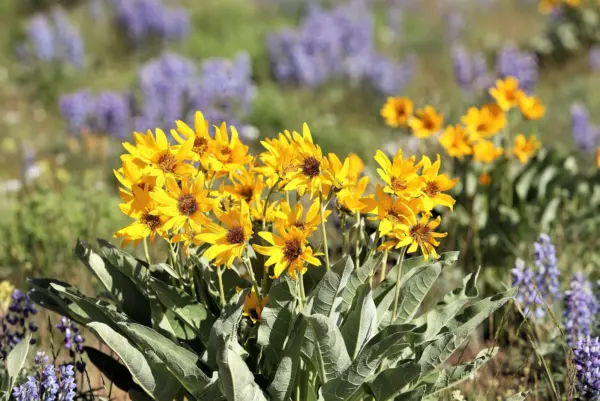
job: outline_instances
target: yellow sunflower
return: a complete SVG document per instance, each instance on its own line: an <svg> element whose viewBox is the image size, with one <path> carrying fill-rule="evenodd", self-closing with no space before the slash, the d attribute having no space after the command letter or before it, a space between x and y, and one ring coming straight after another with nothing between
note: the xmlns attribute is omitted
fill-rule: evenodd
<svg viewBox="0 0 600 401"><path fill-rule="evenodd" d="M423 179L417 174L421 167L420 164L415 165L416 160L415 156L405 160L400 148L391 162L381 150L376 151L375 159L381 167L376 170L381 178L386 184L384 192L393 193L400 197L410 198L422 195Z"/></svg>
<svg viewBox="0 0 600 401"><path fill-rule="evenodd" d="M232 195L237 199L246 201L251 206L255 201L259 200L265 186L264 182L261 175L257 174L255 169L251 166L240 170L231 176L231 183L234 185L225 186L223 190Z"/></svg>
<svg viewBox="0 0 600 401"><path fill-rule="evenodd" d="M529 138L525 137L523 134L519 134L515 137L515 141L513 149L513 153L519 160L522 164L526 164L530 158L534 156L541 145L538 139L534 135L530 135Z"/></svg>
<svg viewBox="0 0 600 401"><path fill-rule="evenodd" d="M365 192L369 182L369 177L364 176L359 181L336 194L337 202L342 212L349 214L358 212L364 209L365 205L363 201Z"/></svg>
<svg viewBox="0 0 600 401"><path fill-rule="evenodd" d="M424 186L422 199L424 210L428 211L439 205L449 207L452 211L455 200L449 195L442 192L452 189L458 183L458 178L451 179L445 174L439 174L439 170L441 163L440 155L438 153L436 161L432 164L428 156L423 156L423 170L421 174L424 180L425 185Z"/></svg>
<svg viewBox="0 0 600 401"><path fill-rule="evenodd" d="M473 147L474 161L479 161L484 163L489 164L495 161L498 157L502 156L503 152L504 152L503 148L495 146L493 142L486 140L479 140Z"/></svg>
<svg viewBox="0 0 600 401"><path fill-rule="evenodd" d="M230 126L231 138L229 137L226 123L222 123L219 127L215 126L215 136L212 148L210 150L207 163L207 170L219 177L232 174L241 169L252 161L252 156L248 154L248 146L243 145L239 138L239 134L234 126Z"/></svg>
<svg viewBox="0 0 600 401"><path fill-rule="evenodd" d="M262 311L268 301L269 295L262 297L262 302L260 302L254 287L252 287L251 290L246 297L244 302L242 315L249 318L253 322L251 323L256 323L260 320ZM238 286L235 291L239 291L241 290Z"/></svg>
<svg viewBox="0 0 600 401"><path fill-rule="evenodd" d="M153 201L147 188L143 189L135 186L133 189L134 196L139 207L134 210L130 209L127 204L120 205L123 212L134 218L135 221L115 233L113 237L122 238L122 246L125 246L129 243L136 245L142 240L149 237L153 244L156 235L165 236L165 223L168 217L158 215L155 202Z"/></svg>
<svg viewBox="0 0 600 401"><path fill-rule="evenodd" d="M192 138L193 140L192 152L194 153L194 160L199 161L202 166L206 169L208 165L208 157L213 145L214 141L210 135L209 130L209 123L204 118L203 114L199 111L195 113L194 130L182 121L176 121L176 130L171 130L171 134L179 144L183 144Z"/></svg>
<svg viewBox="0 0 600 401"><path fill-rule="evenodd" d="M350 153L347 158L350 164L348 175L348 179L355 182L359 180L358 179L363 172L364 168L364 163L360 157L354 153Z"/></svg>
<svg viewBox="0 0 600 401"><path fill-rule="evenodd" d="M422 204L420 199L416 199L406 200L402 198L395 198L385 193L380 184L376 189L377 198L364 198L360 201L366 205L362 211L366 213L376 214L377 216L369 219L375 219L379 220L378 230L382 236L386 235L393 231L394 227L399 224L407 225L416 218L416 214L420 211Z"/></svg>
<svg viewBox="0 0 600 401"><path fill-rule="evenodd" d="M435 109L431 106L427 106L423 109L420 109L415 112L415 116L411 116L408 120L408 125L412 130L413 135L418 138L426 138L436 134L441 130L444 119L442 115L437 113Z"/></svg>
<svg viewBox="0 0 600 401"><path fill-rule="evenodd" d="M165 188L156 188L151 196L157 205L158 214L168 218L163 227L164 231L169 230L177 231L183 228L188 228L195 232L199 232L202 226L208 222L207 214L213 207L213 201L208 196L210 191L204 187L205 183L204 174L200 172L192 183L188 180L181 181L181 187L174 178L170 177L167 179Z"/></svg>
<svg viewBox="0 0 600 401"><path fill-rule="evenodd" d="M518 107L520 98L525 94L519 89L519 81L514 77L510 76L502 80L496 80L496 87L490 89L489 93L496 101L503 111L507 111L514 107Z"/></svg>
<svg viewBox="0 0 600 401"><path fill-rule="evenodd" d="M406 97L388 97L386 102L380 112L385 121L388 126L393 127L403 126L406 125L409 118L413 113L413 104L412 100Z"/></svg>
<svg viewBox="0 0 600 401"><path fill-rule="evenodd" d="M519 107L524 117L529 120L536 120L540 119L544 116L545 112L545 108L537 97L532 96L522 95L519 101Z"/></svg>
<svg viewBox="0 0 600 401"><path fill-rule="evenodd" d="M304 206L299 202L295 204L293 210L288 202L284 200L280 205L280 211L275 216L275 222L287 227L291 230L296 229L303 233L307 237L318 228L321 223L320 209L319 200L313 200L305 215L304 214ZM331 214L331 210L326 210L324 214L325 220Z"/></svg>
<svg viewBox="0 0 600 401"><path fill-rule="evenodd" d="M472 149L469 143L469 138L464 128L459 125L454 126L448 126L439 138L439 142L446 151L449 156L463 160L464 156L472 154Z"/></svg>
<svg viewBox="0 0 600 401"><path fill-rule="evenodd" d="M151 191L153 190L156 184L156 177L154 176L147 175L147 169L138 167L138 165L131 161L123 161L122 167L117 170L113 170L115 176L122 186L123 187L119 187L119 196L124 201L127 206L127 211L123 208L120 209L127 214L142 210L145 206L145 200L143 199L136 201L134 194L134 188Z"/></svg>
<svg viewBox="0 0 600 401"><path fill-rule="evenodd" d="M394 248L398 249L407 246L407 253L414 253L420 248L422 252L424 259L428 260L431 255L434 259L438 257L435 247L439 245L437 238L443 238L448 234L435 232L441 221L441 217L438 216L435 220L429 221L428 215L423 215L419 221L414 220L411 225L407 226L400 224L395 226L391 235L392 239L384 243L380 248L387 249Z"/></svg>
<svg viewBox="0 0 600 401"><path fill-rule="evenodd" d="M461 118L462 123L464 124L469 134L471 140L477 140L495 135L500 130L504 128L506 124L506 118L505 114L497 104L487 104L480 109L473 107L469 108L467 114Z"/></svg>
<svg viewBox="0 0 600 401"><path fill-rule="evenodd" d="M281 215L281 205L278 200L269 202L265 214L265 209L264 209L266 200L258 199L254 204L250 205L250 212L253 222L260 222L262 223L264 219L266 223L273 223L277 217Z"/></svg>
<svg viewBox="0 0 600 401"><path fill-rule="evenodd" d="M222 225L210 224L206 226L202 233L198 234L194 239L200 243L207 243L212 245L202 254L209 260L214 260L215 266L226 265L229 269L236 259L241 259L250 238L253 232L250 218L248 205L245 201L241 201L241 206L239 211L233 210L227 213L222 211L217 208L213 210L214 214Z"/></svg>
<svg viewBox="0 0 600 401"><path fill-rule="evenodd" d="M281 132L276 139L266 139L260 143L267 150L259 155L259 158L264 165L256 167L257 171L265 176L267 185L271 188L279 181L281 187L285 186L289 181L289 176L297 170L296 161L296 151L297 145L292 139L291 134L287 130L282 134Z"/></svg>

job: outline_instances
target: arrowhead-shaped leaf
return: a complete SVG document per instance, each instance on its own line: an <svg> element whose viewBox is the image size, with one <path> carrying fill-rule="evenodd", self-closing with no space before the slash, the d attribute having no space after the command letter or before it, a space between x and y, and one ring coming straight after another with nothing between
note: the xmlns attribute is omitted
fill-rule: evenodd
<svg viewBox="0 0 600 401"><path fill-rule="evenodd" d="M309 302L312 302L312 309L313 313L319 314L329 317L333 322L337 322L339 316L342 308L342 292L347 284L351 274L354 269L354 265L350 257L346 255L327 271L311 295Z"/></svg>
<svg viewBox="0 0 600 401"><path fill-rule="evenodd" d="M219 370L219 374L223 390L228 401L267 401L266 397L256 382L252 373L245 362L233 348L230 338L223 345L218 354L217 362ZM239 344L236 348L240 348Z"/></svg>
<svg viewBox="0 0 600 401"><path fill-rule="evenodd" d="M362 349L363 345L377 332L377 311L372 296L371 286L367 283L360 286L357 292L355 300L341 328L341 333L344 339L350 358L354 359Z"/></svg>

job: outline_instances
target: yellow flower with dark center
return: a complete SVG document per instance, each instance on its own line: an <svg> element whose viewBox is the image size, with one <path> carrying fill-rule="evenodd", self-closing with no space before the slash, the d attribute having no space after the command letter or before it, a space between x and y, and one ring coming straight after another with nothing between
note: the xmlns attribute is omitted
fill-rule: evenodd
<svg viewBox="0 0 600 401"><path fill-rule="evenodd" d="M540 0L538 5L539 11L545 14L549 14L550 13L555 9L559 7L563 1L564 0Z"/></svg>
<svg viewBox="0 0 600 401"><path fill-rule="evenodd" d="M363 202L365 192L369 182L369 177L364 176L357 183L336 194L337 202L342 212L349 214L358 212L364 209L365 205Z"/></svg>
<svg viewBox="0 0 600 401"><path fill-rule="evenodd" d="M348 175L348 179L352 181L357 182L364 169L364 164L360 157L354 153L350 153L347 158L350 164Z"/></svg>
<svg viewBox="0 0 600 401"><path fill-rule="evenodd" d="M496 147L493 142L486 140L480 140L473 146L474 160L479 161L484 163L489 164L495 161L498 157L502 156L504 150L500 147Z"/></svg>
<svg viewBox="0 0 600 401"><path fill-rule="evenodd" d="M267 207L265 217L265 208L264 210L266 200L258 199L250 208L250 212L253 222L261 222L266 219L265 223L273 223L280 214L281 212L281 205L278 200L270 202Z"/></svg>
<svg viewBox="0 0 600 401"><path fill-rule="evenodd" d="M422 199L424 210L427 211L431 210L438 205L449 207L452 211L455 200L449 195L442 192L452 189L458 181L459 178L451 179L445 174L439 174L439 169L441 165L440 155L438 153L436 161L432 164L428 156L423 156L423 170L421 175L424 180L424 186Z"/></svg>
<svg viewBox="0 0 600 401"><path fill-rule="evenodd" d="M328 153L328 166L329 182L325 183L323 190L324 194L328 194L329 190L333 190L335 194L343 190L352 186L355 184L350 173L350 159L346 158L343 164L337 156L333 153Z"/></svg>
<svg viewBox="0 0 600 401"><path fill-rule="evenodd" d="M212 148L209 154L207 164L207 170L219 177L232 174L241 169L252 161L252 157L248 153L248 146L243 145L239 138L239 134L234 126L230 126L231 138L229 137L226 123L222 123L219 127L215 126L215 136Z"/></svg>
<svg viewBox="0 0 600 401"><path fill-rule="evenodd" d="M485 186L486 186L490 185L492 181L492 177L488 174L484 172L482 172L479 177L479 181L480 185Z"/></svg>
<svg viewBox="0 0 600 401"><path fill-rule="evenodd" d="M596 154L596 158L597 168L600 168L600 147L598 147L597 150Z"/></svg>
<svg viewBox="0 0 600 401"><path fill-rule="evenodd" d="M262 311L268 301L269 295L262 297L262 304L259 300L254 287L252 287L250 291L246 297L244 302L242 315L249 318L253 322L251 323L256 323L260 320ZM242 291L239 287L235 291Z"/></svg>
<svg viewBox="0 0 600 401"><path fill-rule="evenodd" d="M204 174L199 172L194 181L185 180L181 182L181 186L172 178L167 179L165 188L156 188L151 196L157 205L158 214L168 218L163 227L164 231L169 230L177 231L183 228L190 229L194 232L200 232L202 226L208 222L207 214L213 207L213 201L208 196L210 191L205 188L205 181Z"/></svg>
<svg viewBox="0 0 600 401"><path fill-rule="evenodd" d="M280 187L284 187L289 182L289 178L291 174L297 171L296 160L296 144L292 139L291 134L287 130L282 134L281 132L276 139L266 139L260 142L267 151L260 154L259 158L264 165L256 167L257 172L263 174L266 178L267 185L271 188L278 182Z"/></svg>
<svg viewBox="0 0 600 401"><path fill-rule="evenodd" d="M134 210L129 209L127 204L120 205L122 211L135 219L135 221L117 232L113 235L118 238L122 238L122 247L132 242L135 246L142 240L149 237L153 244L156 235L165 236L165 224L167 217L158 215L155 202L153 201L147 188L143 189L138 187L134 187L133 191L135 199L139 206Z"/></svg>
<svg viewBox="0 0 600 401"><path fill-rule="evenodd" d="M513 150L513 154L517 157L522 164L526 164L530 158L534 156L541 145L538 139L534 135L530 135L529 138L526 137L522 134L518 134L515 139Z"/></svg>
<svg viewBox="0 0 600 401"><path fill-rule="evenodd" d="M531 97L524 94L519 101L519 107L523 115L527 119L532 120L536 120L540 119L544 116L545 112L545 108L537 97L531 96Z"/></svg>
<svg viewBox="0 0 600 401"><path fill-rule="evenodd" d="M216 208L213 211L221 225L214 224L207 224L202 233L198 234L194 239L200 243L207 243L212 245L204 252L203 256L214 263L217 266L226 265L229 269L236 259L241 259L253 232L250 218L248 205L245 201L241 201L241 206L239 211L233 210L227 213L223 212Z"/></svg>
<svg viewBox="0 0 600 401"><path fill-rule="evenodd" d="M427 106L423 109L420 109L415 112L415 116L413 116L408 119L408 125L412 130L413 135L418 138L426 138L436 134L441 130L444 119L442 115L437 113L435 109L431 106Z"/></svg>
<svg viewBox="0 0 600 401"><path fill-rule="evenodd" d="M304 214L304 206L299 202L295 204L293 210L288 202L284 200L280 205L280 211L275 216L276 223L289 228L290 231L295 229L303 233L307 237L318 228L321 223L320 209L319 200L313 200L305 215ZM324 212L325 220L332 213L329 209Z"/></svg>
<svg viewBox="0 0 600 401"><path fill-rule="evenodd" d="M119 187L119 196L124 201L127 206L126 212L123 207L121 209L127 214L142 210L145 206L144 199L136 201L134 194L134 189L136 188L144 190L152 191L156 184L156 177L154 176L147 175L147 169L141 168L131 160L129 161L123 161L121 169L113 170L115 176L122 186L123 187Z"/></svg>
<svg viewBox="0 0 600 401"><path fill-rule="evenodd" d="M469 109L466 115L461 118L462 123L464 124L471 140L477 140L495 135L500 130L504 128L506 124L506 118L505 114L497 104L487 104L480 109L473 107Z"/></svg>
<svg viewBox="0 0 600 401"><path fill-rule="evenodd" d="M386 124L391 127L405 126L409 118L413 113L413 101L406 97L388 97L386 102L381 110L381 115L385 120Z"/></svg>
<svg viewBox="0 0 600 401"><path fill-rule="evenodd" d="M466 130L460 124L455 126L448 126L440 137L439 141L446 151L449 156L463 160L464 156L472 154L472 149L469 143L469 139Z"/></svg>
<svg viewBox="0 0 600 401"><path fill-rule="evenodd" d="M238 200L244 200L250 205L251 205L260 198L265 186L262 176L256 173L255 169L251 165L247 169L245 168L236 172L235 174L231 176L231 183L234 185L225 186L224 190Z"/></svg>
<svg viewBox="0 0 600 401"><path fill-rule="evenodd" d="M171 130L171 133L174 138L179 144L183 144L192 138L193 138L193 142L192 151L194 155L194 160L199 162L206 169L208 165L208 158L213 146L214 142L209 132L209 123L204 118L203 114L200 111L195 113L194 130L182 121L176 121L176 130Z"/></svg>
<svg viewBox="0 0 600 401"><path fill-rule="evenodd" d="M381 167L377 169L379 176L386 184L384 191L389 193L393 193L400 197L411 198L420 196L422 193L423 179L417 174L421 167L420 164L415 165L416 160L415 156L405 160L400 148L394 157L393 162L380 150L376 151L375 159Z"/></svg>
<svg viewBox="0 0 600 401"><path fill-rule="evenodd" d="M296 171L288 177L290 181L284 188L286 191L297 190L301 197L307 190L312 197L323 190L330 182L327 172L328 170L328 163L327 159L323 157L320 146L314 144L308 125L304 123L302 137L298 132L293 132L293 136L294 142L298 145L296 151Z"/></svg>
<svg viewBox="0 0 600 401"><path fill-rule="evenodd" d="M274 266L274 278L279 277L286 269L293 279L297 278L298 274L302 275L307 271L307 264L316 266L320 266L321 262L316 256L320 254L313 254L313 250L308 243L305 235L302 231L294 229L288 230L283 223L277 223L276 228L278 235L268 232L260 232L259 236L265 240L269 245L267 246L253 245L253 248L259 253L269 257L265 263L265 267Z"/></svg>
<svg viewBox="0 0 600 401"><path fill-rule="evenodd" d="M414 220L409 226L399 225L395 226L394 230L391 235L392 239L384 243L380 248L386 249L407 247L407 253L414 253L420 248L422 252L424 259L427 260L431 257L436 258L438 257L435 247L439 246L439 242L436 238L443 238L448 234L435 232L441 221L439 215L435 220L429 221L429 216L425 215L418 221Z"/></svg>
<svg viewBox="0 0 600 401"><path fill-rule="evenodd" d="M490 89L489 93L496 101L503 111L507 111L514 107L518 107L520 98L525 94L519 89L519 81L514 77L510 76L502 80L496 80L496 87Z"/></svg>
<svg viewBox="0 0 600 401"><path fill-rule="evenodd" d="M422 204L421 199L414 199L408 200L401 198L395 198L385 193L381 185L378 185L376 190L377 198L364 198L360 201L366 205L362 211L366 213L376 214L377 216L369 219L375 219L379 220L378 230L382 236L386 235L393 231L394 227L399 224L406 225L415 219L416 214L420 211Z"/></svg>

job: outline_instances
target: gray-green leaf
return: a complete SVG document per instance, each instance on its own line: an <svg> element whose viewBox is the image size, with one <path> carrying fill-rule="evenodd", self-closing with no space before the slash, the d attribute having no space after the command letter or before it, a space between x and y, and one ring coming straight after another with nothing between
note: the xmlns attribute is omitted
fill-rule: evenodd
<svg viewBox="0 0 600 401"><path fill-rule="evenodd" d="M31 334L29 334L19 342L8 355L6 358L6 366L9 379L9 386L8 391L12 390L15 380L23 367L26 361L29 351L31 338Z"/></svg>
<svg viewBox="0 0 600 401"><path fill-rule="evenodd" d="M312 312L329 317L333 322L337 322L339 316L342 308L342 292L347 284L351 274L355 268L352 260L347 254L327 271L311 295L309 302L312 302Z"/></svg>
<svg viewBox="0 0 600 401"><path fill-rule="evenodd" d="M335 324L325 316L319 314L305 317L314 334L314 345L317 364L322 381L325 383L337 377L349 366L351 361L345 346L341 333Z"/></svg>
<svg viewBox="0 0 600 401"><path fill-rule="evenodd" d="M341 328L341 333L344 339L350 358L354 359L362 349L363 345L370 340L377 330L377 311L372 296L371 286L367 283L360 285L357 295L350 311Z"/></svg>
<svg viewBox="0 0 600 401"><path fill-rule="evenodd" d="M252 373L244 361L233 348L231 339L228 339L219 351L217 361L222 388L228 401L267 401L266 397L256 382Z"/></svg>
<svg viewBox="0 0 600 401"><path fill-rule="evenodd" d="M357 269L352 272L348 281L342 292L342 311L347 311L351 306L359 286L365 283L370 275L381 265L383 257L383 253L376 253Z"/></svg>

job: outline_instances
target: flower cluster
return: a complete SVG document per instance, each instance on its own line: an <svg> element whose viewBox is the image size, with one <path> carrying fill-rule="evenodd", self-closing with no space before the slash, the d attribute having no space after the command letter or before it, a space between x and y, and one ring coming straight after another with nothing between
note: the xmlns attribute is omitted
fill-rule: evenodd
<svg viewBox="0 0 600 401"><path fill-rule="evenodd" d="M51 19L41 14L34 16L31 20L27 28L27 41L19 44L17 48L18 55L26 65L36 65L39 63L60 62L78 68L82 68L84 64L84 42L79 32L69 21L65 13L61 9L56 9L52 12Z"/></svg>
<svg viewBox="0 0 600 401"><path fill-rule="evenodd" d="M110 3L114 11L116 21L120 29L134 46L139 47L146 45L154 37L166 42L185 40L189 34L190 28L190 17L188 12L185 8L168 6L163 0L111 0Z"/></svg>
<svg viewBox="0 0 600 401"><path fill-rule="evenodd" d="M577 386L579 393L583 400L597 400L600 392L600 342L597 338L593 338L589 336L580 337L573 349L573 361L576 368L576 375L578 381Z"/></svg>
<svg viewBox="0 0 600 401"><path fill-rule="evenodd" d="M546 14L550 14L558 9L563 6L575 8L583 4L585 0L539 0L539 4L538 2L540 12Z"/></svg>
<svg viewBox="0 0 600 401"><path fill-rule="evenodd" d="M12 396L16 401L70 401L74 400L77 394L76 390L75 373L73 366L69 364L61 365L57 367L53 364L48 363L49 359L47 355L42 352L37 352L35 359L35 373L28 377L28 381L13 389Z"/></svg>
<svg viewBox="0 0 600 401"><path fill-rule="evenodd" d="M598 311L598 302L593 293L592 285L582 273L576 273L573 277L570 283L570 289L565 292L564 297L564 321L567 343L571 346L580 338L591 334L594 316Z"/></svg>
<svg viewBox="0 0 600 401"><path fill-rule="evenodd" d="M484 90L492 86L492 79L487 69L487 64L484 55L480 53L471 54L466 47L459 45L453 45L451 56L455 79L457 83L460 87L464 95L468 97L475 92Z"/></svg>
<svg viewBox="0 0 600 401"><path fill-rule="evenodd" d="M124 143L127 154L122 155L122 167L114 172L121 184L122 211L135 221L115 234L125 243L137 243L148 238L152 241L159 236L170 242L180 243L186 250L194 246L205 246L203 256L219 269L230 268L237 262L249 263L249 244L257 253L265 256L265 273L277 278L286 270L293 279L305 273L309 265L320 266L324 255L325 265L329 269L329 252L325 231L326 221L331 212L328 205L334 205L340 215L355 217L366 212L379 221L378 238L383 249L403 248L411 254L420 248L425 257L436 256L437 239L446 235L434 231L440 223L440 217L430 221L431 211L438 205L452 208L455 200L444 192L450 190L458 181L440 173L440 157L433 163L426 155L418 163L414 157L405 159L400 150L391 161L381 150L375 156L384 185L378 185L375 196L365 194L369 181L368 177L362 177L363 163L355 154L341 160L334 154L325 155L315 142L307 125L303 126L302 133L285 131L276 138L263 140L264 152L255 157L248 153L248 147L241 142L236 128L225 124L215 126L213 135L202 113L197 112L194 127L177 120L177 129L171 130L174 146L162 130L134 133L135 144ZM324 231L322 252L315 251L311 242L312 234L320 228ZM258 306L264 299L256 292ZM254 283L252 268L246 269ZM260 314L259 307L247 313Z"/></svg>
<svg viewBox="0 0 600 401"><path fill-rule="evenodd" d="M572 137L578 149L583 152L591 152L597 146L600 133L598 129L590 120L588 112L584 105L577 103L572 105L571 110L571 117Z"/></svg>
<svg viewBox="0 0 600 401"><path fill-rule="evenodd" d="M538 62L536 56L531 52L519 50L513 46L506 46L497 53L496 60L496 74L501 79L505 79L509 77L513 77L517 79L521 90L528 94L532 93L538 80L539 72Z"/></svg>
<svg viewBox="0 0 600 401"><path fill-rule="evenodd" d="M353 0L329 10L325 10L315 5L311 6L297 31L286 29L271 34L266 40L273 74L276 80L315 87L320 85L335 77L345 76L355 83L365 82L382 94L391 94L400 92L413 75L413 58L408 58L405 62L399 63L377 51L375 47L373 18L368 4L361 0Z"/></svg>
<svg viewBox="0 0 600 401"><path fill-rule="evenodd" d="M60 332L64 334L64 347L68 350L71 360L75 362L75 366L79 372L84 372L86 365L82 358L76 361L76 355L82 355L84 351L83 344L85 341L84 337L82 336L76 323L71 321L65 317L62 317L56 327Z"/></svg>
<svg viewBox="0 0 600 401"><path fill-rule="evenodd" d="M535 277L534 271L521 259L516 259L514 267L511 271L512 277L512 286L520 288L515 299L522 309L523 313L528 317L532 313L535 318L543 318L545 315L545 309L536 288Z"/></svg>
<svg viewBox="0 0 600 401"><path fill-rule="evenodd" d="M0 359L4 359L7 355L29 332L34 333L39 329L32 317L37 314L37 310L28 295L15 288L11 296L11 302L7 311L1 319L0 338ZM30 342L35 343L34 338Z"/></svg>
<svg viewBox="0 0 600 401"><path fill-rule="evenodd" d="M450 125L445 128L439 137L439 142L445 149L449 156L460 159L472 155L474 161L489 165L505 153L503 149L494 138L507 124L508 112L517 106L525 118L531 120L540 119L545 114L545 109L538 98L526 95L519 86L519 82L513 77L509 77L504 80L497 80L496 87L490 88L490 94L496 102L484 105L480 108L471 107L461 119L462 124ZM441 132L443 124L443 116L435 111L431 105L413 112L413 102L407 98L389 98L380 112L388 125L393 127L408 126L415 137L420 138L430 137ZM508 154L512 154L524 164L535 154L540 145L537 139L533 135L528 138L519 133L514 139L514 146Z"/></svg>

